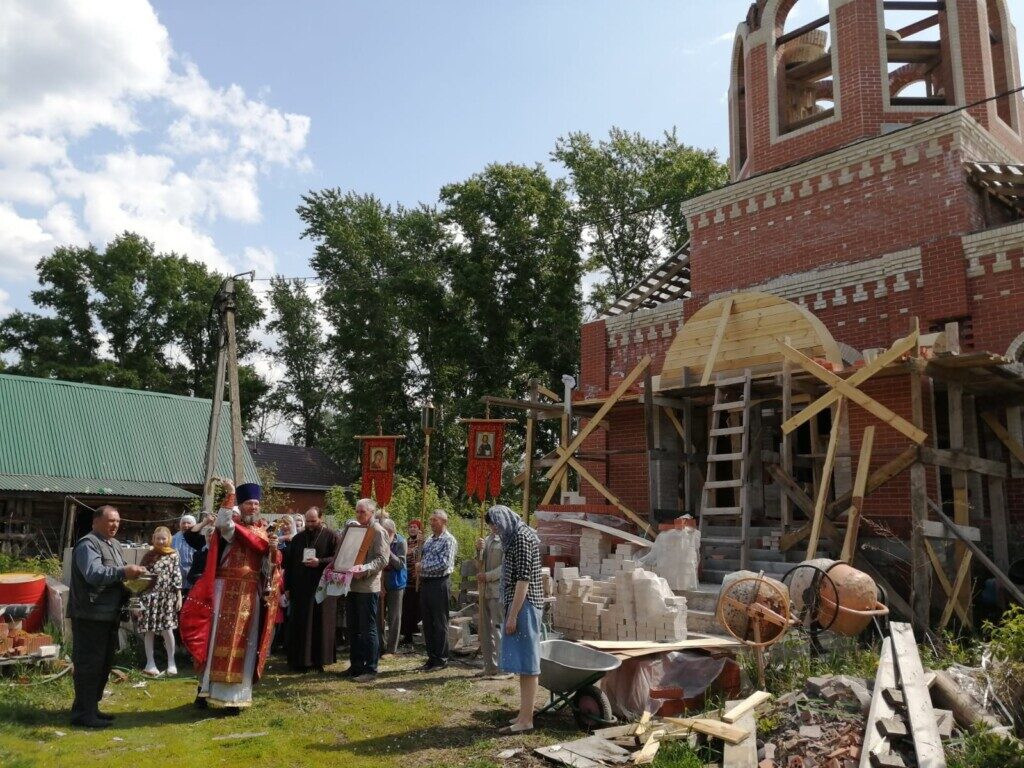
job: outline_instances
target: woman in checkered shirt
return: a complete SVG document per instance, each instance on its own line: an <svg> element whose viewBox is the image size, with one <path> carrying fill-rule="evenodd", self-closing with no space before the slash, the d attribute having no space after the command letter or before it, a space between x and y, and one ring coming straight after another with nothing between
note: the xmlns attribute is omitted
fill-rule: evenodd
<svg viewBox="0 0 1024 768"><path fill-rule="evenodd" d="M499 732L505 735L532 732L534 702L538 688L540 669L540 632L543 603L543 595L538 538L536 533L521 520L519 516L507 507L498 505L487 510L486 521L494 526L502 542L503 552L502 577L502 600L506 618L501 644L500 666L503 672L517 674L520 679L520 708L517 717Z"/></svg>

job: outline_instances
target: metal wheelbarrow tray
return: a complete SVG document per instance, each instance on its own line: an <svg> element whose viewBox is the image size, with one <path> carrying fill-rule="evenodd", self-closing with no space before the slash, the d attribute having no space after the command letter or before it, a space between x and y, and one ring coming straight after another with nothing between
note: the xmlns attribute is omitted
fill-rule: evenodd
<svg viewBox="0 0 1024 768"><path fill-rule="evenodd" d="M617 722L612 714L610 704L604 692L594 684L621 665L621 661L610 654L565 640L548 640L541 643L540 677L539 684L550 691L550 702L538 714L558 710L567 705L571 706L574 719L579 727L586 730L613 725Z"/></svg>

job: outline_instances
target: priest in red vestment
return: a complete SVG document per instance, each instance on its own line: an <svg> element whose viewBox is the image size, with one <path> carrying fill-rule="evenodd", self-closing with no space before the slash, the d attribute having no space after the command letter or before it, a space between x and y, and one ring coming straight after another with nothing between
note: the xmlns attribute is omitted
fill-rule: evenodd
<svg viewBox="0 0 1024 768"><path fill-rule="evenodd" d="M255 483L241 484L236 491L231 481L221 480L225 498L215 518L207 513L201 525L213 525L215 530L210 539L206 566L202 576L190 592L181 613L180 628L183 643L194 658L200 682L196 705L202 708L212 705L235 711L252 704L252 688L262 674L274 628L280 590L279 570L281 557L276 537L259 517L261 488Z"/></svg>

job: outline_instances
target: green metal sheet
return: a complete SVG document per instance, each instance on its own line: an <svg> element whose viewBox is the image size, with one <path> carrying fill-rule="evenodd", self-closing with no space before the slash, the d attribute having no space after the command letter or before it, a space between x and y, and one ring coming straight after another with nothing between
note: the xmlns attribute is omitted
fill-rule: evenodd
<svg viewBox="0 0 1024 768"><path fill-rule="evenodd" d="M205 450L212 400L206 399L0 374L0 473L18 475L165 483L176 485L202 486ZM230 418L227 406L222 408L216 475L231 475ZM245 480L256 481L256 469L247 449L243 455Z"/></svg>
<svg viewBox="0 0 1024 768"><path fill-rule="evenodd" d="M66 494L95 497L169 499L187 500L196 498L195 494L170 484L142 481L106 480L82 478L73 478L33 475L0 474L0 491L20 491L38 493Z"/></svg>

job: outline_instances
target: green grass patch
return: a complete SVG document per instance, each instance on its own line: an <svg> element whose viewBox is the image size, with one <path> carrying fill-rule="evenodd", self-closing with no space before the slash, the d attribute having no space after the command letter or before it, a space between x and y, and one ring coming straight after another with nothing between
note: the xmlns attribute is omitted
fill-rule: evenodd
<svg viewBox="0 0 1024 768"><path fill-rule="evenodd" d="M73 691L70 676L37 685L11 685L12 677L0 678L0 764L6 768L52 768L146 764L153 766L308 766L343 765L347 768L412 768L449 765L461 768L489 768L500 750L516 745L527 750L578 735L568 713L546 717L543 731L509 740L498 738L495 730L513 713L517 699L493 684L472 681L471 671L452 668L438 676L418 673L421 657L407 656L386 660L377 681L361 686L339 676L345 664L330 667L325 675L289 673L275 658L264 680L257 686L254 706L235 717L193 708L196 685L194 677L146 680L133 673L126 682L109 684L103 708L116 716L115 726L99 732L72 728L68 720ZM38 682L42 675L29 675L28 682Z"/></svg>

